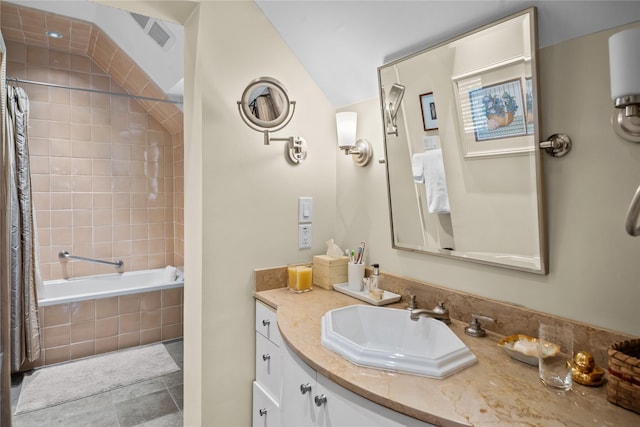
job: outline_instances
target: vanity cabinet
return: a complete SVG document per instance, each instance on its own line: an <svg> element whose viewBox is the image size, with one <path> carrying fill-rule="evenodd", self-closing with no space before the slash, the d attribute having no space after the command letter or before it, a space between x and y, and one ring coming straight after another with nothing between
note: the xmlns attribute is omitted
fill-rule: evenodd
<svg viewBox="0 0 640 427"><path fill-rule="evenodd" d="M427 427L432 425L391 410L368 400L344 388L315 371L301 359L283 342L280 348L282 360L282 387L280 421L282 426L299 427L321 427L394 426Z"/></svg>
<svg viewBox="0 0 640 427"><path fill-rule="evenodd" d="M260 302L256 302L256 332L255 336L256 376L253 386L253 410L252 415L253 427L276 427L281 425L280 418L280 400L282 375L281 374L281 338L278 330L275 311Z"/></svg>
<svg viewBox="0 0 640 427"><path fill-rule="evenodd" d="M276 427L281 426L280 415L280 409L278 403L254 380L253 387L253 405L252 412L253 416L252 427Z"/></svg>
<svg viewBox="0 0 640 427"><path fill-rule="evenodd" d="M381 406L346 389L318 373L299 357L280 337L276 319L276 311L256 300L256 379L253 384L253 427L273 427L278 426L301 427L370 427L374 426L395 427L427 427L431 425Z"/></svg>

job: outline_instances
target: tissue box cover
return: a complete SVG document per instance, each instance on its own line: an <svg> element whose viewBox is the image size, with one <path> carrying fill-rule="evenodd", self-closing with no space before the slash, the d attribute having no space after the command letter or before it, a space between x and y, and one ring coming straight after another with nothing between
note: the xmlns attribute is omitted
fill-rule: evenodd
<svg viewBox="0 0 640 427"><path fill-rule="evenodd" d="M313 284L328 290L332 290L334 284L343 283L348 281L347 268L349 258L345 256L339 257L332 257L325 255L317 255L313 257Z"/></svg>

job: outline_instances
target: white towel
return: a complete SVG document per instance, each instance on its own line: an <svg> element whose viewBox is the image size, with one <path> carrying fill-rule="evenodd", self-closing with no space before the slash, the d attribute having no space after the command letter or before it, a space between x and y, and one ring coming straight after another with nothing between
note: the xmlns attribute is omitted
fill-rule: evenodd
<svg viewBox="0 0 640 427"><path fill-rule="evenodd" d="M411 160L412 166L412 170L413 178L415 183L424 183L424 174L423 170L424 164L424 158L423 160L424 153L417 153L413 155Z"/></svg>
<svg viewBox="0 0 640 427"><path fill-rule="evenodd" d="M426 150L423 157L424 160L423 167L426 191L427 205L429 213L434 213L438 214L450 212L450 208L446 183L444 170L444 166L441 149Z"/></svg>

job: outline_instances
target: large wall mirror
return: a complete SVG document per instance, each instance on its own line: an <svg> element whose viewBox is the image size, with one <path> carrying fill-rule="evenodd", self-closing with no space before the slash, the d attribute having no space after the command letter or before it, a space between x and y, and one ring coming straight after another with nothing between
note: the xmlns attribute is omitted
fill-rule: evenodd
<svg viewBox="0 0 640 427"><path fill-rule="evenodd" d="M531 8L456 38L379 67L378 72L385 137L386 164L393 248L438 255L542 274L547 274L546 245L541 186L536 63L537 41L535 8ZM398 99L397 90L403 91L399 105L383 105L391 99ZM393 121L388 115L395 114Z"/></svg>

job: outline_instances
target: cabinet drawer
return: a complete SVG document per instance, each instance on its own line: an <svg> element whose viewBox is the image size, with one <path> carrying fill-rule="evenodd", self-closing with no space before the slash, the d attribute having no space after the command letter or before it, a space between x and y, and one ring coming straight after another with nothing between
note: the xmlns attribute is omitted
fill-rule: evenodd
<svg viewBox="0 0 640 427"><path fill-rule="evenodd" d="M276 319L276 311L258 301L256 301L256 331L263 335L274 343L279 346L281 342L281 338L279 332Z"/></svg>
<svg viewBox="0 0 640 427"><path fill-rule="evenodd" d="M280 396L281 372L281 360L280 349L272 342L260 334L256 332L256 380L261 387L277 402L279 402Z"/></svg>
<svg viewBox="0 0 640 427"><path fill-rule="evenodd" d="M280 414L279 405L264 391L260 385L255 382L253 384L253 404L252 423L253 427L276 427L280 426Z"/></svg>

